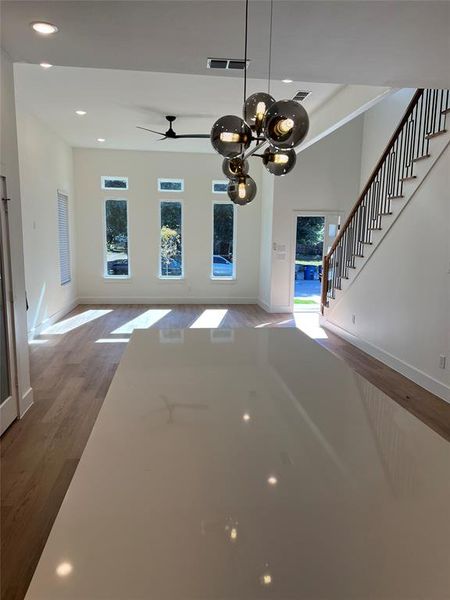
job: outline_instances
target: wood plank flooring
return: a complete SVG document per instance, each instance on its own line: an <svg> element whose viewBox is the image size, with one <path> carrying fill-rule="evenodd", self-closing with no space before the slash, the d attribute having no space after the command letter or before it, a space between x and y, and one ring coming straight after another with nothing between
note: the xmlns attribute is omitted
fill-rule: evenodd
<svg viewBox="0 0 450 600"><path fill-rule="evenodd" d="M77 325L71 319L93 318L65 333L42 335L30 347L32 382L35 403L23 420L13 424L1 440L2 481L1 494L2 511L1 550L1 600L22 600L66 491L69 485L126 344L122 341L97 343L97 340L125 339L130 335L111 332L148 310L163 308L172 310L152 326L163 328L188 328L206 308L228 308L227 314L219 327L291 327L296 325L292 315L267 313L254 305L212 306L191 305L163 306L120 305L92 306L83 305L78 307L62 320L67 325ZM446 403L335 335L327 331L327 339L316 340L344 360L355 370L445 438L450 441L450 406ZM101 316L94 311L109 310Z"/></svg>

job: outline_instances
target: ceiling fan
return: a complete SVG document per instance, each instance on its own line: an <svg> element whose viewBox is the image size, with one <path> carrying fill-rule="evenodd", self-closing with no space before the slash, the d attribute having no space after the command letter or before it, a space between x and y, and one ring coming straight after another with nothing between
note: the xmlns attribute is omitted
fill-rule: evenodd
<svg viewBox="0 0 450 600"><path fill-rule="evenodd" d="M167 139L174 139L189 138L193 139L198 138L210 139L210 134L176 134L171 124L176 120L176 116L168 115L164 118L169 122L169 129L164 133L149 129L141 126L137 126L137 128L157 134L162 136L159 141Z"/></svg>

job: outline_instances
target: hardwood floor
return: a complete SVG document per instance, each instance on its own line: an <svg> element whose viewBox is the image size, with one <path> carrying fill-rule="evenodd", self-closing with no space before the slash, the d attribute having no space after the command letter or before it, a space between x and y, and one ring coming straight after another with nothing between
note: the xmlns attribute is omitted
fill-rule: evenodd
<svg viewBox="0 0 450 600"><path fill-rule="evenodd" d="M165 328L188 328L206 308L217 309L221 306L180 305L171 307L151 305L89 306L83 305L71 312L53 332L39 337L30 347L31 368L35 402L26 417L12 425L1 440L2 480L1 496L2 508L2 535L1 600L22 600L66 491L74 473L118 363L126 346L125 340L131 334L114 331L148 310L171 309L169 313L151 326ZM354 369L446 439L450 441L450 406L446 403L328 331L327 338L316 340L344 360ZM296 323L292 315L267 313L253 305L230 305L220 327L293 327Z"/></svg>

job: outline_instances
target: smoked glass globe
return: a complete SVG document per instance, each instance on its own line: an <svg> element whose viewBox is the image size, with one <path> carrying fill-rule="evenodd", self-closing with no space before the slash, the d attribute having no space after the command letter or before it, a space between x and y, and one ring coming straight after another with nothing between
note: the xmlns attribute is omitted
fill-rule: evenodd
<svg viewBox="0 0 450 600"><path fill-rule="evenodd" d="M239 176L235 179L231 179L228 185L228 195L232 202L239 205L245 205L251 202L255 198L257 189L255 181L248 175L244 174Z"/></svg>
<svg viewBox="0 0 450 600"><path fill-rule="evenodd" d="M270 94L263 92L258 92L249 96L245 102L243 110L243 116L245 121L251 128L251 129L259 134L262 130L265 115L267 110L275 103L275 99Z"/></svg>
<svg viewBox="0 0 450 600"><path fill-rule="evenodd" d="M234 158L230 159L225 158L222 164L222 169L225 176L231 179L241 174L247 174L249 169L249 164L247 160L239 157Z"/></svg>
<svg viewBox="0 0 450 600"><path fill-rule="evenodd" d="M309 129L309 119L306 111L301 104L293 100L281 100L276 102L267 110L264 121L263 128L263 133L270 145L277 149L284 150L293 148L299 145L305 138Z"/></svg>
<svg viewBox="0 0 450 600"><path fill-rule="evenodd" d="M227 158L233 158L242 154L250 145L252 138L251 128L239 117L232 115L227 115L218 119L214 124L212 128L210 137L213 148L220 154Z"/></svg>
<svg viewBox="0 0 450 600"><path fill-rule="evenodd" d="M291 171L295 165L296 161L296 153L294 149L286 150L278 150L270 147L265 150L262 159L264 165L268 171L274 175L279 176L285 175Z"/></svg>

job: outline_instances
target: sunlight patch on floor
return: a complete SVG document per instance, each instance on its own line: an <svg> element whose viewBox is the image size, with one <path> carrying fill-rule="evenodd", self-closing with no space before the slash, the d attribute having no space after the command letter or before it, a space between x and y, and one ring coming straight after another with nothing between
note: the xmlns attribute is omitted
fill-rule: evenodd
<svg viewBox="0 0 450 600"><path fill-rule="evenodd" d="M319 313L304 313L294 313L295 324L297 328L313 339L328 339L326 332L320 325L319 320Z"/></svg>
<svg viewBox="0 0 450 600"><path fill-rule="evenodd" d="M54 335L61 335L69 332L81 326L107 314L113 311L111 309L90 309L67 319L62 320L43 331L42 334L47 335L51 334Z"/></svg>
<svg viewBox="0 0 450 600"><path fill-rule="evenodd" d="M145 329L149 328L171 312L171 309L150 309L137 317L127 322L110 333L115 334L130 334L136 329Z"/></svg>
<svg viewBox="0 0 450 600"><path fill-rule="evenodd" d="M206 309L192 324L189 328L217 328L225 317L228 311L227 309Z"/></svg>

